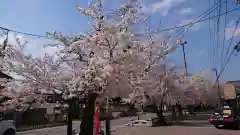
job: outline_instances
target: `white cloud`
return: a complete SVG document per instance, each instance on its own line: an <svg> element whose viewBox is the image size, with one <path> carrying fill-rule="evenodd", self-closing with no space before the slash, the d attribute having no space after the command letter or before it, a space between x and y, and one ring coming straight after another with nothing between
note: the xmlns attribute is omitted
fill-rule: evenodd
<svg viewBox="0 0 240 135"><path fill-rule="evenodd" d="M154 12L160 12L162 16L166 16L171 8L180 4L186 1L187 0L162 0L162 1L154 3L152 6L153 13Z"/></svg>
<svg viewBox="0 0 240 135"><path fill-rule="evenodd" d="M189 7L187 8L183 8L180 10L180 14L183 15L191 14L193 10L191 10L193 9Z"/></svg>
<svg viewBox="0 0 240 135"><path fill-rule="evenodd" d="M18 38L21 43L22 43L26 42L24 41L24 37L22 35L18 35L11 33L9 34L8 35L8 43L11 44L16 44L16 38ZM0 38L0 43L2 46L2 44L6 38L6 35L5 35L1 37Z"/></svg>
<svg viewBox="0 0 240 135"><path fill-rule="evenodd" d="M225 32L225 36L226 40L228 40L232 38L233 35L235 37L240 36L240 28L236 28L236 31L235 28L235 25L236 21L235 20L231 20L227 25L227 27ZM235 30L235 32L234 34L234 29Z"/></svg>
<svg viewBox="0 0 240 135"><path fill-rule="evenodd" d="M235 34L234 31L234 29L236 28L232 27L230 28L226 28L226 34L225 32L226 40L227 40L231 39L233 35L234 37L240 36L240 28L238 28L235 30ZM234 35L232 34L234 33Z"/></svg>
<svg viewBox="0 0 240 135"><path fill-rule="evenodd" d="M190 31L195 31L199 30L200 26L201 26L200 23L196 23L196 24L186 26L185 29L185 30ZM183 19L185 20L181 20L180 24L179 24L176 26L181 26L191 23L196 21L192 21L195 19Z"/></svg>
<svg viewBox="0 0 240 135"><path fill-rule="evenodd" d="M202 56L205 52L204 50L200 50L197 54L198 56Z"/></svg>
<svg viewBox="0 0 240 135"><path fill-rule="evenodd" d="M152 9L147 6L146 5L142 3L141 6L142 7L140 11L141 12L147 14L151 14L152 13Z"/></svg>
<svg viewBox="0 0 240 135"><path fill-rule="evenodd" d="M42 56L46 53L50 54L54 54L54 53L59 50L58 49L53 47L49 48L45 48L43 47L44 45L43 40L29 40L24 37L24 36L19 34L17 35L13 33L10 33L8 36L8 43L13 45L16 44L16 38L18 38L21 43L24 43L26 39L27 43L24 49L24 53L28 55L30 54L36 57L41 56ZM4 41L6 36L2 36L1 38L0 36L0 43L2 46L3 41Z"/></svg>

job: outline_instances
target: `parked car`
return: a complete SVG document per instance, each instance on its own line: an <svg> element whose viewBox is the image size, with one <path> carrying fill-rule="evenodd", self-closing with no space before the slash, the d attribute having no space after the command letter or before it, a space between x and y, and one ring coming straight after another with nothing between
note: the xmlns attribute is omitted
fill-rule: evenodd
<svg viewBox="0 0 240 135"><path fill-rule="evenodd" d="M4 114L2 113L0 113L0 135L15 135L16 134L16 130L15 125L13 120L4 120Z"/></svg>
<svg viewBox="0 0 240 135"><path fill-rule="evenodd" d="M213 113L209 118L209 120L210 124L215 125L213 126L219 129L224 127L235 128L240 129L240 117L237 115L232 115L232 111L230 107L229 106L219 107L218 110L218 111ZM222 111L221 109L222 107Z"/></svg>

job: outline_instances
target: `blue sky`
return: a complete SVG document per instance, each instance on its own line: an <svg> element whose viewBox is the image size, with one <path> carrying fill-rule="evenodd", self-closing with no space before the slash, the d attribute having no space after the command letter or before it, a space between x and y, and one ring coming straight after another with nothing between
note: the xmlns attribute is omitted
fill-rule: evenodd
<svg viewBox="0 0 240 135"><path fill-rule="evenodd" d="M84 17L76 11L76 7L87 7L88 0L23 0L19 1L7 0L0 0L0 26L19 31L43 35L47 32L58 31L75 34L89 30L88 22L88 18ZM151 24L152 28L160 27L160 29L168 28L177 25L188 23L209 8L209 0L140 0L143 4L143 10L146 14L151 15ZM212 67L213 63L209 56L213 51L212 45L209 39L210 35L209 26L209 21L206 21L189 28L188 32L185 33L184 39L188 41L186 48L186 52L189 70L190 73L198 72L201 70L208 70ZM231 80L240 79L240 72L238 71L240 64L237 62L239 57L238 54L234 54L221 79L222 80ZM29 40L30 44L27 51L28 53L39 54L42 44L50 42L50 41L46 39L28 36L24 36L24 39ZM240 14L240 10L228 14L227 19L227 37L230 37L236 21ZM174 61L180 68L184 68L183 62L182 51L180 47L175 53L170 55L169 59ZM104 0L104 5L109 12L112 9L116 9L120 4L125 2L127 0ZM232 9L240 6L235 4L235 0L228 0L228 9ZM233 42L235 45L238 40L239 42L240 29L237 29ZM222 40L224 34L223 29L224 15L221 18L221 31L219 34ZM173 31L161 33L166 36L175 36ZM219 51L222 46L222 41L220 39ZM226 40L225 46L228 46L229 40ZM210 0L212 6L214 0ZM175 37L176 40L179 37ZM160 20L161 24L159 25ZM217 65L218 69L219 65Z"/></svg>

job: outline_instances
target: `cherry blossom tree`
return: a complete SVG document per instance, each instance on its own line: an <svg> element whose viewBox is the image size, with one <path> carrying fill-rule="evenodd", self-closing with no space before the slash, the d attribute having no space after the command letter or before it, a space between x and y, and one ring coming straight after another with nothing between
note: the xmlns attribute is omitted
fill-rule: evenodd
<svg viewBox="0 0 240 135"><path fill-rule="evenodd" d="M90 18L91 31L76 37L72 37L59 33L48 34L48 36L58 40L58 43L50 46L57 46L61 50L56 54L57 58L46 54L43 58L35 58L32 56L26 56L23 52L24 44L17 43L17 47L8 46L6 60L10 70L16 73L23 78L18 79L21 83L28 84L33 92L45 90L46 91L50 91L68 96L88 97L88 103L86 107L87 113L85 113L84 118L81 124L82 125L80 134L92 134L92 130L93 120L94 104L97 97L103 94L108 94L115 87L111 84L127 84L134 85L126 78L136 77L136 83L142 79L150 78L152 71L162 57L174 51L177 47L176 45L172 46L168 46L161 44L161 40L154 38L150 35L149 28L145 29L147 34L136 35L131 29L132 26L142 20L147 23L147 19L141 18L138 13L140 6L137 0L130 0L127 4L122 5L117 11L118 14L117 19L111 20L107 20L102 7L101 1L94 3L89 3L88 9L78 8L78 11L84 15ZM135 96L136 88L133 87ZM164 85L167 79L163 80ZM160 74L158 79L162 79Z"/></svg>
<svg viewBox="0 0 240 135"><path fill-rule="evenodd" d="M25 111L29 109L31 109L31 105L36 102L41 101L41 96L38 95L34 92L36 91L32 89L31 86L23 85L18 82L13 81L13 82L6 83L5 88L1 90L1 105L3 106L3 110L6 112L15 111Z"/></svg>
<svg viewBox="0 0 240 135"><path fill-rule="evenodd" d="M153 67L151 69L149 72L137 79L133 77L135 79L131 79L130 82L135 89L131 95L130 96L131 102L133 102L138 108L143 109L145 105L146 106L151 106L155 111L161 122L161 124L167 124L164 118L163 114L163 110L162 110L164 103L172 103L172 102L177 100L177 99L176 95L182 91L176 89L176 82L181 78L174 71L174 67L167 68L167 67L164 62L164 64L160 64Z"/></svg>
<svg viewBox="0 0 240 135"><path fill-rule="evenodd" d="M151 69L161 57L174 50L177 46L171 47L162 46L156 39L150 39L142 33L141 37L137 36L131 29L132 26L141 20L141 17L138 16L138 11L140 6L137 0L131 0L126 4L122 5L117 12L118 14L117 19L107 20L102 7L101 1L94 3L89 3L88 9L78 8L78 11L84 15L90 18L91 31L85 34L81 34L74 43L66 41L63 36L52 34L53 37L59 39L60 44L55 44L55 46L61 46L62 50L59 55L63 63L65 63L70 69L76 66L77 74L72 81L80 80L76 91L83 91L84 95L89 97L88 103L85 110L89 110L86 114L86 119L83 120L81 125L85 125L87 127L81 127L82 130L80 134L92 134L92 127L91 129L93 118L94 102L96 98L103 94L109 95L110 91L115 87L111 84L128 84L125 79L132 72L138 72L147 71ZM146 64L140 64L147 60L150 63ZM144 65L143 69L140 65ZM146 20L142 18L144 22Z"/></svg>
<svg viewBox="0 0 240 135"><path fill-rule="evenodd" d="M0 90L3 91L2 95L6 97L6 93L8 93L8 97L7 103L2 103L9 109L23 109L23 110L27 109L27 103L29 106L34 102L36 102L36 100L41 99L41 93L50 92L66 95L68 93L64 87L70 87L69 83L71 79L71 73L73 72L69 72L65 68L60 66L58 61L53 56L46 54L42 57L34 57L31 55L26 55L24 52L27 42L25 41L21 41L16 36L16 42L9 44L4 52L4 57L1 61L2 69L5 73L13 75L13 79L9 82L5 82L4 89ZM8 105L11 104L11 106Z"/></svg>
<svg viewBox="0 0 240 135"><path fill-rule="evenodd" d="M164 62L162 59L157 62L158 65L153 66L150 71L148 70L141 73L143 74L132 74L129 80L135 90L133 92L130 96L131 101L139 107L147 105L151 105L154 107L157 114L160 119L161 124L166 124L162 112L163 103L167 103L170 105L178 104L177 105L185 106L199 102L208 101L212 90L212 84L210 76L206 74L202 73L197 75L198 79L194 79L193 77L181 75L175 70L176 68L175 66L169 67L169 63ZM181 108L178 106L179 112L180 110L179 114L181 114Z"/></svg>

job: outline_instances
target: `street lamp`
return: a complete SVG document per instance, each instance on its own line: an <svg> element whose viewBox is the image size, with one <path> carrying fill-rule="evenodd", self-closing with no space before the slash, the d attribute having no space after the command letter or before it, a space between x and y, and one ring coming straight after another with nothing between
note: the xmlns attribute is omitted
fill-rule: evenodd
<svg viewBox="0 0 240 135"><path fill-rule="evenodd" d="M183 40L179 40L176 42L182 46L182 48L184 60L185 71L185 75L188 76L187 65L186 57L185 50L185 44L187 44L187 41Z"/></svg>

